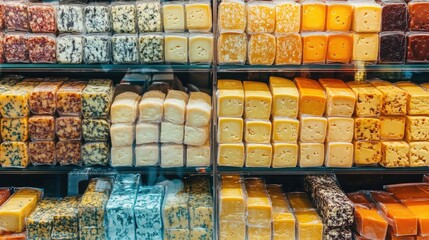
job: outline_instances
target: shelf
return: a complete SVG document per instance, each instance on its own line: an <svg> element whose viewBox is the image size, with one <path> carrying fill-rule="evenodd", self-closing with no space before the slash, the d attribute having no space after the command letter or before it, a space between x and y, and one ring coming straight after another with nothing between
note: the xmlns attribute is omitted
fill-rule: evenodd
<svg viewBox="0 0 429 240"><path fill-rule="evenodd" d="M341 168L328 168L326 167L308 168L247 168L221 167L217 167L217 171L222 174L232 174L255 175L295 175L318 174L422 174L429 173L429 167L417 167L413 168L409 167L405 168L394 168L372 167L363 167Z"/></svg>

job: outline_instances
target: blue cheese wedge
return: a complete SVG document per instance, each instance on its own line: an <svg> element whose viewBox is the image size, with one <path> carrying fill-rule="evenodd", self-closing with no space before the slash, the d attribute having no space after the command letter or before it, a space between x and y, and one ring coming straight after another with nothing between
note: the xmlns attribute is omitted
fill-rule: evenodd
<svg viewBox="0 0 429 240"><path fill-rule="evenodd" d="M164 37L162 34L158 34L154 33L155 34L141 34L139 37L139 46L140 62L143 63L156 63L163 62L164 60Z"/></svg>
<svg viewBox="0 0 429 240"><path fill-rule="evenodd" d="M159 2L141 2L137 3L137 11L138 27L140 32L161 32L162 30L161 5Z"/></svg>
<svg viewBox="0 0 429 240"><path fill-rule="evenodd" d="M138 63L139 59L138 46L138 42L137 35L127 34L123 34L125 35L114 35L111 40L112 46L112 59L113 63L120 64L134 64Z"/></svg>
<svg viewBox="0 0 429 240"><path fill-rule="evenodd" d="M107 165L109 161L109 157L110 151L109 144L106 142L90 142L92 143L87 143L83 145L81 151L82 157L82 161L86 166L97 165Z"/></svg>
<svg viewBox="0 0 429 240"><path fill-rule="evenodd" d="M0 162L3 168L4 167L18 167L23 168L27 167L29 163L28 148L28 144L24 142L3 142L0 147Z"/></svg>
<svg viewBox="0 0 429 240"><path fill-rule="evenodd" d="M85 88L82 93L82 113L83 117L88 118L96 118L107 117L110 109L111 101L112 103L113 88L112 81L103 79L93 79L88 82L88 84Z"/></svg>
<svg viewBox="0 0 429 240"><path fill-rule="evenodd" d="M79 35L62 35L57 38L57 59L58 63L67 64L77 64L82 63L83 59L83 52L84 46L83 37Z"/></svg>
<svg viewBox="0 0 429 240"><path fill-rule="evenodd" d="M110 61L110 37L106 35L88 35L84 37L84 48L83 52L84 52L83 60L86 64L103 63L109 63Z"/></svg>
<svg viewBox="0 0 429 240"><path fill-rule="evenodd" d="M111 11L112 27L114 32L117 33L136 33L136 8L134 4L123 3L119 3L111 6Z"/></svg>
<svg viewBox="0 0 429 240"><path fill-rule="evenodd" d="M110 9L108 5L103 5L99 4L101 5L87 5L84 9L85 25L87 33L99 33L110 32L111 28L110 13Z"/></svg>
<svg viewBox="0 0 429 240"><path fill-rule="evenodd" d="M109 137L110 133L110 123L105 119L96 119L88 118L82 120L82 134L85 141L107 141Z"/></svg>
<svg viewBox="0 0 429 240"><path fill-rule="evenodd" d="M84 18L84 12L83 5L59 5L57 9L57 28L60 33L84 33L85 31Z"/></svg>

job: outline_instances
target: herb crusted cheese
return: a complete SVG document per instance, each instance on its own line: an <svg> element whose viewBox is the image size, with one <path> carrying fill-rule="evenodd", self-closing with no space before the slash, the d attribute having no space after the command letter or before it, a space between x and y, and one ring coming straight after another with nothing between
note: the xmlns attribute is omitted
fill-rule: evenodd
<svg viewBox="0 0 429 240"><path fill-rule="evenodd" d="M110 130L110 126L109 122L105 119L95 119L89 118L87 119L83 119L82 122L82 126L83 138L87 141L107 141L109 137Z"/></svg>
<svg viewBox="0 0 429 240"><path fill-rule="evenodd" d="M82 93L82 115L86 118L90 118L107 117L109 112L110 105L112 101L113 89L112 81L103 79L92 79L85 88Z"/></svg>

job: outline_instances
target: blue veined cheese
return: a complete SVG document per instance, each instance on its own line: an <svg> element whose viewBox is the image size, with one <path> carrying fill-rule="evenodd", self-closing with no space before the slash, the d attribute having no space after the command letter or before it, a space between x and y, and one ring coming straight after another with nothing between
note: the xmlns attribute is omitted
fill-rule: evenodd
<svg viewBox="0 0 429 240"><path fill-rule="evenodd" d="M42 199L38 204L36 208L30 215L26 220L26 230L27 238L36 240L37 239L51 239L51 233L53 225L53 221L54 215L59 209L57 208L60 202L60 199Z"/></svg>
<svg viewBox="0 0 429 240"><path fill-rule="evenodd" d="M147 239L154 240L163 240L163 233L162 229L151 229L143 228L145 229L139 228L137 228L136 231L136 240L149 240Z"/></svg>
<svg viewBox="0 0 429 240"><path fill-rule="evenodd" d="M58 63L67 64L77 64L82 63L83 59L83 37L79 35L62 35L57 38L57 53L56 51L57 59Z"/></svg>
<svg viewBox="0 0 429 240"><path fill-rule="evenodd" d="M139 37L139 44L140 62L143 63L156 63L163 62L164 60L164 37L162 34L158 34L154 33L155 34L141 34Z"/></svg>
<svg viewBox="0 0 429 240"><path fill-rule="evenodd" d="M57 28L60 33L84 33L85 31L84 20L84 10L82 5L59 5L57 9Z"/></svg>
<svg viewBox="0 0 429 240"><path fill-rule="evenodd" d="M81 151L82 157L82 161L86 166L97 165L107 165L109 161L109 157L110 153L109 144L106 142L91 142L83 145Z"/></svg>
<svg viewBox="0 0 429 240"><path fill-rule="evenodd" d="M90 80L88 84L82 92L82 113L83 117L88 118L100 118L108 116L113 96L113 86L111 80L99 79Z"/></svg>
<svg viewBox="0 0 429 240"><path fill-rule="evenodd" d="M142 32L161 32L162 30L161 8L161 4L158 2L153 1L155 2L145 2L137 3L137 15L139 31Z"/></svg>
<svg viewBox="0 0 429 240"><path fill-rule="evenodd" d="M2 118L1 121L1 138L5 141L18 141L23 142L28 140L29 136L29 131L28 118Z"/></svg>
<svg viewBox="0 0 429 240"><path fill-rule="evenodd" d="M82 119L82 131L83 137L85 141L107 141L109 137L110 131L110 123L105 119L95 119L90 118L86 119Z"/></svg>
<svg viewBox="0 0 429 240"><path fill-rule="evenodd" d="M84 37L84 51L83 49L84 54L83 59L84 63L88 64L101 63L109 63L110 61L110 37L106 35L88 35Z"/></svg>
<svg viewBox="0 0 429 240"><path fill-rule="evenodd" d="M28 144L24 142L4 142L1 144L0 151L0 162L3 168L4 167L19 167L24 168L28 166L29 162L28 148Z"/></svg>
<svg viewBox="0 0 429 240"><path fill-rule="evenodd" d="M85 22L85 26L87 33L99 33L110 32L111 28L110 15L110 8L107 4L105 5L101 5L96 4L98 5L89 5L85 6L84 10Z"/></svg>
<svg viewBox="0 0 429 240"><path fill-rule="evenodd" d="M164 229L164 240L190 240L190 233L189 229Z"/></svg>
<svg viewBox="0 0 429 240"><path fill-rule="evenodd" d="M136 33L136 8L134 4L130 4L126 3L126 4L119 3L111 6L111 11L112 27L114 32L117 33Z"/></svg>
<svg viewBox="0 0 429 240"><path fill-rule="evenodd" d="M114 35L111 39L112 49L112 59L113 63L120 64L134 64L138 63L139 59L138 46L138 42L137 35L129 34L122 34L118 35Z"/></svg>
<svg viewBox="0 0 429 240"><path fill-rule="evenodd" d="M164 196L164 190L163 186L156 185L158 186L152 186L140 187L138 193L134 209L137 228L150 229L162 229L163 225L162 218L162 204Z"/></svg>
<svg viewBox="0 0 429 240"><path fill-rule="evenodd" d="M204 228L194 228L190 230L190 240L209 240L213 239L213 230Z"/></svg>
<svg viewBox="0 0 429 240"><path fill-rule="evenodd" d="M189 210L190 224L190 228L200 228L213 229L213 202L210 189L210 183L208 178L199 176L194 176L189 179Z"/></svg>
<svg viewBox="0 0 429 240"><path fill-rule="evenodd" d="M57 211L54 215L53 220L53 227L51 235L52 239L78 239L78 206L80 201L80 197L65 197L60 203L57 207L61 211Z"/></svg>
<svg viewBox="0 0 429 240"><path fill-rule="evenodd" d="M163 221L164 225L163 225L165 229L183 229L188 228L189 224L189 211L188 206L189 194L183 190L176 194L170 193L172 194L166 194L164 201L163 212Z"/></svg>

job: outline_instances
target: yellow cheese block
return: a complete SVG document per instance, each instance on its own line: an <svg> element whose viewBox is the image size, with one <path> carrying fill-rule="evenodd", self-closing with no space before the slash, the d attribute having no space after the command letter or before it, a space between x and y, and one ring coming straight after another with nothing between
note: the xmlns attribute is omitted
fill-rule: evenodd
<svg viewBox="0 0 429 240"><path fill-rule="evenodd" d="M25 142L3 142L0 147L0 160L2 167L15 167L24 168L28 166L29 162L28 148L28 144Z"/></svg>
<svg viewBox="0 0 429 240"><path fill-rule="evenodd" d="M269 2L252 2L247 5L247 34L264 33L273 33L275 29L276 14L275 5Z"/></svg>
<svg viewBox="0 0 429 240"><path fill-rule="evenodd" d="M356 97L355 93L341 80L337 79L322 78L324 79L319 79L319 82L322 86L326 92L327 100L327 104L326 115L330 117L351 117L355 109Z"/></svg>
<svg viewBox="0 0 429 240"><path fill-rule="evenodd" d="M328 142L330 143L326 143L326 155L325 166L327 167L348 168L352 166L353 164L353 154L354 148L352 143L336 142Z"/></svg>
<svg viewBox="0 0 429 240"><path fill-rule="evenodd" d="M346 32L350 30L353 14L353 5L352 7L349 3L343 2L329 2L327 5L326 29L328 31L339 31Z"/></svg>
<svg viewBox="0 0 429 240"><path fill-rule="evenodd" d="M282 188L282 185L278 184L267 184L266 187L272 203L273 213L289 213L291 212L288 200Z"/></svg>
<svg viewBox="0 0 429 240"><path fill-rule="evenodd" d="M374 80L370 82L374 86L381 92L383 96L382 109L381 114L386 115L407 115L407 109L408 93L404 90L400 88L389 82L381 80Z"/></svg>
<svg viewBox="0 0 429 240"><path fill-rule="evenodd" d="M248 61L250 65L273 65L276 55L276 38L271 34L261 33L263 34L255 34L250 36L248 47Z"/></svg>
<svg viewBox="0 0 429 240"><path fill-rule="evenodd" d="M165 60L166 62L177 63L187 63L188 61L188 36L184 34L167 34L169 35L165 35L164 41L165 49Z"/></svg>
<svg viewBox="0 0 429 240"><path fill-rule="evenodd" d="M271 201L266 191L265 185L256 183L250 179L250 181L246 179L245 182L245 187L247 194L246 211L247 209L247 221L248 227L252 227L269 228L271 227L272 213L272 208Z"/></svg>
<svg viewBox="0 0 429 240"><path fill-rule="evenodd" d="M261 82L245 81L243 83L245 95L245 119L259 119L268 120L271 114L272 98L271 94L267 85L267 84Z"/></svg>
<svg viewBox="0 0 429 240"><path fill-rule="evenodd" d="M379 142L366 142L360 141L358 142L354 142L354 160L355 164L359 166L364 165L376 165L380 162L382 157L381 154L381 143Z"/></svg>
<svg viewBox="0 0 429 240"><path fill-rule="evenodd" d="M327 119L328 123L326 139L327 142L350 142L353 140L354 132L354 120L353 118L343 117L328 117Z"/></svg>
<svg viewBox="0 0 429 240"><path fill-rule="evenodd" d="M295 212L303 210L308 210L313 209L313 207L311 201L305 192L291 192L287 194L291 207Z"/></svg>
<svg viewBox="0 0 429 240"><path fill-rule="evenodd" d="M249 226L248 225L247 232L247 239L250 240L271 240L271 226L267 227Z"/></svg>
<svg viewBox="0 0 429 240"><path fill-rule="evenodd" d="M356 105L354 114L358 117L377 117L380 115L382 107L382 96L381 92L371 85L365 82L347 82L348 85L353 91L356 95Z"/></svg>
<svg viewBox="0 0 429 240"><path fill-rule="evenodd" d="M219 232L219 239L222 240L228 240L232 239L241 240L246 240L246 225L244 221L240 222L230 221L220 221L219 224L220 229Z"/></svg>
<svg viewBox="0 0 429 240"><path fill-rule="evenodd" d="M287 142L296 143L298 137L299 131L299 121L295 119L274 117L272 120L273 125L273 129L272 138L273 142Z"/></svg>
<svg viewBox="0 0 429 240"><path fill-rule="evenodd" d="M243 113L244 105L244 91L243 86L241 81L235 80L229 80L225 79L223 80L218 80L217 101L217 109L218 117L242 117Z"/></svg>
<svg viewBox="0 0 429 240"><path fill-rule="evenodd" d="M353 35L353 53L352 60L357 61L372 62L376 62L378 58L379 48L379 38L377 33L356 33L354 34Z"/></svg>
<svg viewBox="0 0 429 240"><path fill-rule="evenodd" d="M241 167L244 165L245 156L244 145L243 143L230 143L228 144L219 144L218 149L218 159L217 159L219 166Z"/></svg>
<svg viewBox="0 0 429 240"><path fill-rule="evenodd" d="M195 31L199 31L208 32L211 30L212 26L212 12L211 5L208 1L207 3L187 3L185 6L186 24L187 28L190 32Z"/></svg>
<svg viewBox="0 0 429 240"><path fill-rule="evenodd" d="M401 140L404 138L405 128L405 117L403 116L381 116L380 118L381 124L380 131L381 139L384 140Z"/></svg>
<svg viewBox="0 0 429 240"><path fill-rule="evenodd" d="M314 32L316 33L312 33L302 34L303 48L303 57L302 61L304 64L309 63L325 63L326 59L327 50L328 44L328 36L326 33L322 32Z"/></svg>
<svg viewBox="0 0 429 240"><path fill-rule="evenodd" d="M273 240L291 239L295 239L295 216L291 213L289 204L285 194L282 190L280 185L275 185L271 184L266 186L272 203L273 213L272 230L272 234Z"/></svg>
<svg viewBox="0 0 429 240"><path fill-rule="evenodd" d="M178 31L180 32L185 30L186 29L185 20L186 22L185 13L185 9L184 4L180 3L170 3L172 2L163 5L163 18L164 30L167 31Z"/></svg>
<svg viewBox="0 0 429 240"><path fill-rule="evenodd" d="M331 33L328 37L328 45L327 50L326 61L329 63L348 63L351 61L353 45L353 35L349 33Z"/></svg>
<svg viewBox="0 0 429 240"><path fill-rule="evenodd" d="M302 167L316 167L323 166L324 161L325 157L325 148L323 143L299 143L299 166Z"/></svg>
<svg viewBox="0 0 429 240"><path fill-rule="evenodd" d="M404 90L408 93L409 97L407 109L407 114L410 115L429 115L429 91L428 91L421 87L413 83L409 82L399 82L395 84Z"/></svg>
<svg viewBox="0 0 429 240"><path fill-rule="evenodd" d="M243 120L242 118L238 118L220 117L218 121L217 139L219 144L226 143L238 143L242 142L243 138Z"/></svg>
<svg viewBox="0 0 429 240"><path fill-rule="evenodd" d="M363 141L376 141L380 140L381 137L380 132L381 124L380 119L376 118L355 118L354 136L354 140Z"/></svg>
<svg viewBox="0 0 429 240"><path fill-rule="evenodd" d="M321 240L323 237L323 224L318 214L315 210L310 210L312 211L299 211L295 212L296 219L297 223L297 238L301 240Z"/></svg>
<svg viewBox="0 0 429 240"><path fill-rule="evenodd" d="M301 31L324 31L325 29L326 15L326 7L324 3L323 2L313 1L303 1L302 4L302 20Z"/></svg>
<svg viewBox="0 0 429 240"><path fill-rule="evenodd" d="M298 116L299 98L299 94L298 90L293 81L284 78L271 76L269 80L269 85L273 100L271 116L276 117L284 117L295 118Z"/></svg>
<svg viewBox="0 0 429 240"><path fill-rule="evenodd" d="M247 19L246 16L246 6L244 2L240 1L223 1L219 4L218 11L218 26L220 32L235 32L242 33L245 31Z"/></svg>
<svg viewBox="0 0 429 240"><path fill-rule="evenodd" d="M247 35L243 33L221 33L218 38L218 60L219 64L238 63L245 63L247 58Z"/></svg>
<svg viewBox="0 0 429 240"><path fill-rule="evenodd" d="M265 120L246 120L245 125L245 131L244 133L245 137L245 141L248 143L270 143L271 138L271 134L272 128L271 121Z"/></svg>
<svg viewBox="0 0 429 240"><path fill-rule="evenodd" d="M190 34L189 37L189 62L192 63L211 63L213 60L213 52L214 38L212 34Z"/></svg>
<svg viewBox="0 0 429 240"><path fill-rule="evenodd" d="M246 207L246 202L245 198L246 198L243 188L241 178L227 178L223 177L221 181L221 188L219 194L220 208L219 212L220 216L220 221L242 222L244 225L245 221Z"/></svg>
<svg viewBox="0 0 429 240"><path fill-rule="evenodd" d="M0 111L2 116L8 118L15 118L28 117L30 113L28 102L29 95L29 91L23 90L14 90L12 89L1 94L0 97L0 104L1 108Z"/></svg>
<svg viewBox="0 0 429 240"><path fill-rule="evenodd" d="M276 56L275 65L282 65L289 64L294 65L301 64L302 60L302 41L300 33L288 33L290 34L278 35L276 37Z"/></svg>
<svg viewBox="0 0 429 240"><path fill-rule="evenodd" d="M303 142L324 143L325 142L327 127L327 119L324 117L302 116L300 119L300 141Z"/></svg>
<svg viewBox="0 0 429 240"><path fill-rule="evenodd" d="M273 151L272 167L275 168L296 167L298 160L298 145L295 143L272 143Z"/></svg>
<svg viewBox="0 0 429 240"><path fill-rule="evenodd" d="M1 137L3 141L27 141L29 137L29 129L28 118L2 118L1 121Z"/></svg>
<svg viewBox="0 0 429 240"><path fill-rule="evenodd" d="M281 2L277 3L275 7L276 11L276 26L275 31L277 34L282 33L297 33L300 31L301 15L301 5L298 3L290 1L291 2Z"/></svg>
<svg viewBox="0 0 429 240"><path fill-rule="evenodd" d="M247 143L245 147L246 147L246 164L245 162L246 167L267 167L267 168L271 166L272 158L272 145L270 144Z"/></svg>
<svg viewBox="0 0 429 240"><path fill-rule="evenodd" d="M410 147L410 165L411 167L415 167L428 166L429 164L429 144L428 140L423 142L411 142L409 143Z"/></svg>
<svg viewBox="0 0 429 240"><path fill-rule="evenodd" d="M414 141L429 141L429 117L423 116L406 116L406 117L405 139L409 142Z"/></svg>
<svg viewBox="0 0 429 240"><path fill-rule="evenodd" d="M353 19L352 30L359 33L368 33L366 32L376 33L380 32L381 28L381 17L382 7L374 2L367 2L363 3L359 2L359 3L354 4L354 14Z"/></svg>
<svg viewBox="0 0 429 240"><path fill-rule="evenodd" d="M382 166L387 167L406 167L410 166L409 154L410 148L409 144L407 142L403 141L383 141L382 143L381 141L382 149L382 159L380 163Z"/></svg>
<svg viewBox="0 0 429 240"><path fill-rule="evenodd" d="M311 79L305 78L295 78L295 82L299 91L300 95L299 106L299 114L301 115L306 114L318 116L323 116L325 111L326 99L325 93L320 85L317 81Z"/></svg>

